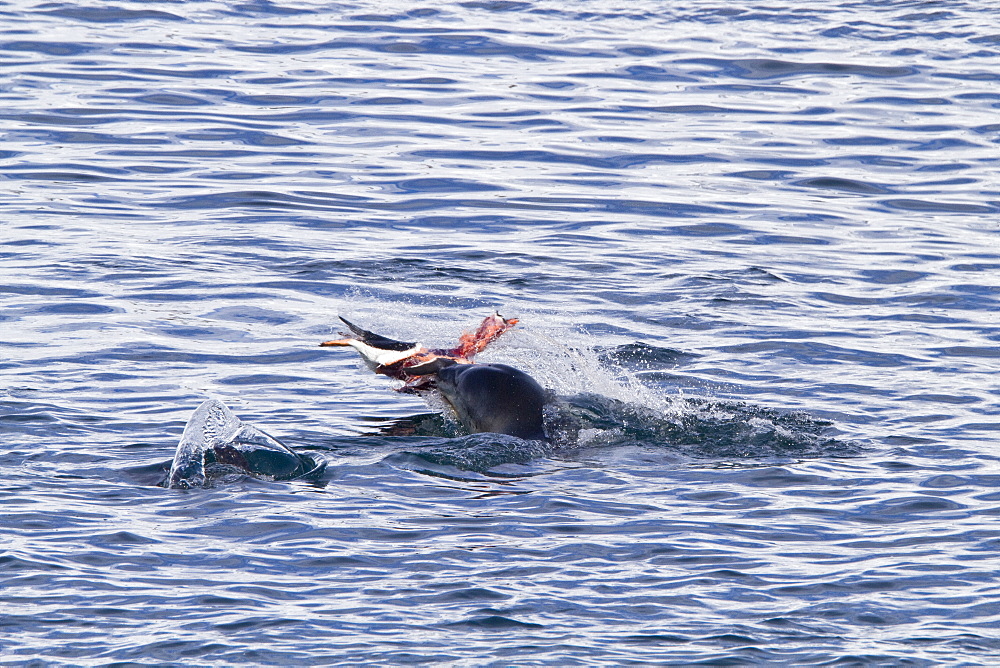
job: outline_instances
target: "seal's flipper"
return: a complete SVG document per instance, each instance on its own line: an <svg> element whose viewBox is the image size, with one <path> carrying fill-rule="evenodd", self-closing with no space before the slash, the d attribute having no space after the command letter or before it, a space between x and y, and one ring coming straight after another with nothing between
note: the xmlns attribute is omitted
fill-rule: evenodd
<svg viewBox="0 0 1000 668"><path fill-rule="evenodd" d="M388 338L361 328L340 316L339 318L361 341L370 346L382 350L387 350L400 352L409 351L419 344L413 342L402 342Z"/></svg>
<svg viewBox="0 0 1000 668"><path fill-rule="evenodd" d="M206 462L230 465L250 474L265 476L279 480L296 478L316 470L318 465L310 458L296 453L275 438L252 425L241 423L240 429L226 442L217 444L206 455Z"/></svg>
<svg viewBox="0 0 1000 668"><path fill-rule="evenodd" d="M275 479L290 479L321 471L324 465L293 451L276 439L250 424L243 423L219 400L207 400L194 412L186 425L172 463L166 486L172 488L204 487L212 474L212 468L235 469L243 473Z"/></svg>
<svg viewBox="0 0 1000 668"><path fill-rule="evenodd" d="M200 405L189 418L175 453L166 485L171 488L187 488L204 486L206 482L205 461L205 452L212 447L214 443L233 435L240 427L240 421L224 404L216 400L207 400Z"/></svg>

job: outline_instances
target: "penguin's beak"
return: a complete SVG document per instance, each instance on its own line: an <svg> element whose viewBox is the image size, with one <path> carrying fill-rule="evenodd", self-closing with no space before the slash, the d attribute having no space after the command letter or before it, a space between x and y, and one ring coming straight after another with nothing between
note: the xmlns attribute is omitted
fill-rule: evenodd
<svg viewBox="0 0 1000 668"><path fill-rule="evenodd" d="M333 340L322 342L318 345L323 346L347 346L351 345L350 339L340 339L336 340Z"/></svg>

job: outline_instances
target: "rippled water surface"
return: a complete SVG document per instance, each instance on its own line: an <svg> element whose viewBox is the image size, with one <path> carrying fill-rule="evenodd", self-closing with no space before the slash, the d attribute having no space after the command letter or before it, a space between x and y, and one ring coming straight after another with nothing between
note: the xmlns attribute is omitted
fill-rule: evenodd
<svg viewBox="0 0 1000 668"><path fill-rule="evenodd" d="M0 453L0 664L278 665L443 663L456 665L761 664L995 665L1000 659L1000 121L1000 22L994 3L955 0L803 3L481 1L428 3L0 2L0 427L5 445ZM390 336L443 346L495 309L522 322L480 359L519 366L563 399L548 414L552 444L462 432L423 402L364 369L349 351L316 347L338 332L337 314ZM187 418L206 397L328 466L320 478L280 482L230 475L201 490L159 488Z"/></svg>

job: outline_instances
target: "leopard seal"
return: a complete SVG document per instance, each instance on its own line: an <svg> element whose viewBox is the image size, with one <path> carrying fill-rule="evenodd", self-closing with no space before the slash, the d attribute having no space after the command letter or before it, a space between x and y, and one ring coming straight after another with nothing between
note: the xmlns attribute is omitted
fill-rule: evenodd
<svg viewBox="0 0 1000 668"><path fill-rule="evenodd" d="M447 349L429 349L418 343L398 341L366 330L342 318L353 336L321 343L320 346L349 346L355 349L375 372L405 382L399 391L418 394L437 391L454 411L460 423L471 433L498 433L525 439L546 440L543 422L543 411L547 398L545 390L527 373L506 364L482 364L473 362L472 357L517 323L517 319L505 319L496 313L484 319L477 329L462 334L458 347Z"/></svg>

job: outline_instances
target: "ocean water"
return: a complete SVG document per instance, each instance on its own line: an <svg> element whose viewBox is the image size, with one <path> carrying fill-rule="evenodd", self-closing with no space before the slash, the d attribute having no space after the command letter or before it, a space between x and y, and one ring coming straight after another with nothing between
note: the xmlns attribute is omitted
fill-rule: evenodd
<svg viewBox="0 0 1000 668"><path fill-rule="evenodd" d="M0 2L0 665L997 665L1000 655L1000 18L993 3L961 0L803 3L481 1L425 2ZM495 309L521 323L480 358L524 368L560 398L548 415L552 444L463 432L425 401L368 372L350 351L316 346L339 332L338 314L385 335L444 346ZM327 467L321 476L282 482L229 474L189 491L159 487L188 417L207 397Z"/></svg>

